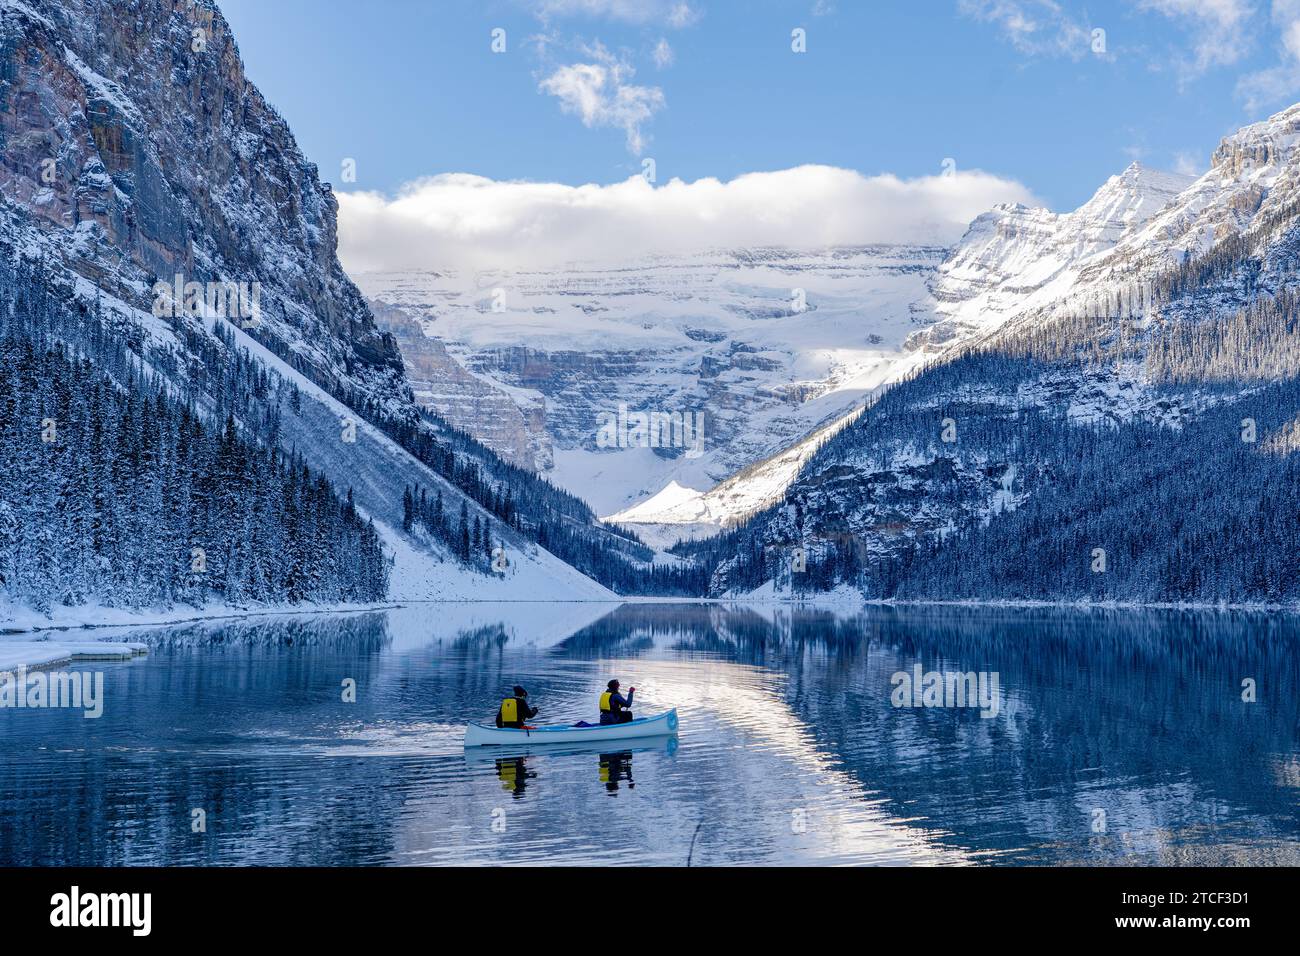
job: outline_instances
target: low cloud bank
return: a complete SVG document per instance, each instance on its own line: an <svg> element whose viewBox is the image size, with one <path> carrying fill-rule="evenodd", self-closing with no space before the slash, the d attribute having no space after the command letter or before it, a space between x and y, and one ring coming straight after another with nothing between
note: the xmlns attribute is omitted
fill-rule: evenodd
<svg viewBox="0 0 1300 956"><path fill-rule="evenodd" d="M746 174L726 182L711 178L653 185L640 175L612 185L573 185L493 180L469 174L442 174L409 184L393 199L377 193L340 193L340 257L349 272L412 270L511 270L552 266L572 261L624 262L655 254L679 255L717 249L769 246L803 249L877 243L950 244L959 238L973 218L1000 202L1039 203L1028 189L1018 182L975 171L904 180L889 174L868 176L843 168L809 165L778 171Z"/></svg>

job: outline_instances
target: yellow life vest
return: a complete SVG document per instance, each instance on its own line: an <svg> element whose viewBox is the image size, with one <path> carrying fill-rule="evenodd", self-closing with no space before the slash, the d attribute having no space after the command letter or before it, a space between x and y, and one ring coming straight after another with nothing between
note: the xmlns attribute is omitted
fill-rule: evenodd
<svg viewBox="0 0 1300 956"><path fill-rule="evenodd" d="M519 764L511 760L498 762L497 769L497 775L500 779L500 789L505 790L515 790L519 785Z"/></svg>
<svg viewBox="0 0 1300 956"><path fill-rule="evenodd" d="M599 705L601 712L608 712L612 710L611 701L612 692L607 691L601 695Z"/></svg>
<svg viewBox="0 0 1300 956"><path fill-rule="evenodd" d="M517 702L516 698L511 697L503 700L501 706L501 718L503 723L510 723L518 721L518 715Z"/></svg>

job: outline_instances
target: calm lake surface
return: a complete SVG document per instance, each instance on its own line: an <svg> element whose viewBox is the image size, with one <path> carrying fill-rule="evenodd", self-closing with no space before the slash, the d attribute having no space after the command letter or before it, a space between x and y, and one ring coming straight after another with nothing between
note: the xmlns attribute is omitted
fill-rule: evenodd
<svg viewBox="0 0 1300 956"><path fill-rule="evenodd" d="M104 672L104 715L96 721L71 710L0 710L0 864L687 864L1300 864L1300 625L1295 617L1225 613L880 608L852 614L708 605L428 605L346 616L298 616L121 632L151 646L147 658L64 666ZM524 683L545 724L594 719L598 692L614 676L635 687L639 715L678 708L681 735L621 750L467 754L461 743L466 720L490 721L503 691ZM896 707L895 673L913 674L921 670L997 674L996 714L985 718L977 707ZM347 679L356 681L356 702L342 700ZM195 809L206 814L206 832L194 832ZM1247 679L1254 681L1256 701L1242 700Z"/></svg>

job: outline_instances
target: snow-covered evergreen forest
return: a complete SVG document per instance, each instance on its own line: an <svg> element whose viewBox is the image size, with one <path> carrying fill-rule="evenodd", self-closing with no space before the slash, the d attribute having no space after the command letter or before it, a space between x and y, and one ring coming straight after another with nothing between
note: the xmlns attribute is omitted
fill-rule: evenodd
<svg viewBox="0 0 1300 956"><path fill-rule="evenodd" d="M598 523L582 500L503 460L432 414L410 422L368 407L370 420L452 486L406 486L401 504L403 532L438 540L451 559L484 574L493 573L493 552L511 533L536 543L620 594L739 594L776 580L793 592L812 593L847 584L871 598L1273 602L1300 601L1296 446L1300 446L1300 387L1295 378L1300 298L1284 289L1238 309L1197 319L1147 321L1128 312L1039 317L899 383L821 448L782 502L723 535L677 548L678 562L660 561L630 533ZM36 608L97 603L132 608L225 602L374 601L385 595L388 570L378 534L351 504L351 494L311 471L281 436L282 415L297 414L298 384L269 371L219 322L212 336L184 317L170 321L186 352L157 351L141 344L131 327L50 287L36 265L0 264L0 537L0 598ZM1083 416L1075 406L1081 382L1121 389ZM1126 380L1141 383L1144 408L1111 415ZM953 422L956 441L941 438L942 422ZM1051 398L1064 381L1071 399Z"/></svg>
<svg viewBox="0 0 1300 956"><path fill-rule="evenodd" d="M1300 381L1296 377L1297 296L1286 291L1222 316L1143 324L1119 315L1039 319L893 387L868 413L826 443L782 503L719 538L674 549L714 568L713 592L749 590L773 579L802 594L849 584L873 599L1286 603L1300 600L1300 502L1294 491L1300 484ZM804 570L791 572L791 556L798 554Z"/></svg>
<svg viewBox="0 0 1300 956"><path fill-rule="evenodd" d="M349 496L276 446L274 421L249 417L239 427L230 411L215 422L169 389L96 314L50 293L37 268L0 264L0 487L0 597L47 612L56 605L95 604L139 609L223 602L368 602L384 598L388 569L375 529L358 515ZM252 365L225 367L225 395L266 388Z"/></svg>
<svg viewBox="0 0 1300 956"><path fill-rule="evenodd" d="M702 595L707 584L707 570L694 564L653 564L654 552L631 533L613 524L602 524L588 505L580 498L556 486L534 472L508 463L466 433L454 429L432 412L423 409L419 420L411 421L387 417L380 408L360 403L374 422L414 456L511 529L618 594ZM490 520L483 523L461 511L453 515L439 505L440 495L427 489L403 488L403 529L419 528L447 546L451 553L468 566L486 571L490 563L495 539Z"/></svg>

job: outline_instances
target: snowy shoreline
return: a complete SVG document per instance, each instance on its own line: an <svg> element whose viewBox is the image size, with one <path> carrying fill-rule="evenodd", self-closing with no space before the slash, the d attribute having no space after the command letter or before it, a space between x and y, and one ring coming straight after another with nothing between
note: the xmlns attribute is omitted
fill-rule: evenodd
<svg viewBox="0 0 1300 956"><path fill-rule="evenodd" d="M18 670L37 670L65 663L101 660L127 660L147 653L147 645L137 642L104 641L100 642L0 641L0 675Z"/></svg>
<svg viewBox="0 0 1300 956"><path fill-rule="evenodd" d="M1277 613L1300 613L1300 605L1290 604L1185 602L1083 601L1028 599L890 599L853 597L841 591L799 596L775 596L770 593L727 594L715 597L639 595L621 595L608 598L489 598L403 599L385 602L279 606L252 608L223 605L202 609L188 607L162 611L135 611L103 607L60 608L65 613L52 618L25 608L6 608L0 619L0 646L6 638L56 631L159 627L191 623L264 617L349 614L400 609L416 605L575 604L579 605L690 604L812 607L851 610L872 607L939 607L1092 610L1135 610L1239 611Z"/></svg>
<svg viewBox="0 0 1300 956"><path fill-rule="evenodd" d="M22 666L36 668L71 661L94 659L127 659L146 652L144 643L115 640L111 635L81 641L51 639L50 632L104 630L134 631L185 624L315 615L330 616L408 609L420 605L454 606L541 605L609 606L611 611L622 605L681 605L698 604L740 607L832 610L847 614L872 608L889 607L1052 610L1171 611L1285 614L1300 613L1295 605L1049 601L1024 599L976 600L851 599L843 591L811 596L778 598L769 594L714 597L629 596L610 599L573 598L504 600L499 599L411 600L379 603L252 608L216 606L199 613L195 607L152 612L131 612L120 609L93 608L61 609L78 613L51 620L29 609L21 609L19 618L11 607L5 609L8 616L0 621L0 671ZM90 620L90 614L102 615L98 620Z"/></svg>
<svg viewBox="0 0 1300 956"><path fill-rule="evenodd" d="M202 609L186 606L167 610L138 611L90 606L75 608L59 608L53 618L26 608L0 607L0 647L4 647L5 639L23 635L59 631L154 627L219 620L272 616L357 613L398 608L405 602L381 602L370 604L285 605L250 608L227 605L217 605Z"/></svg>

